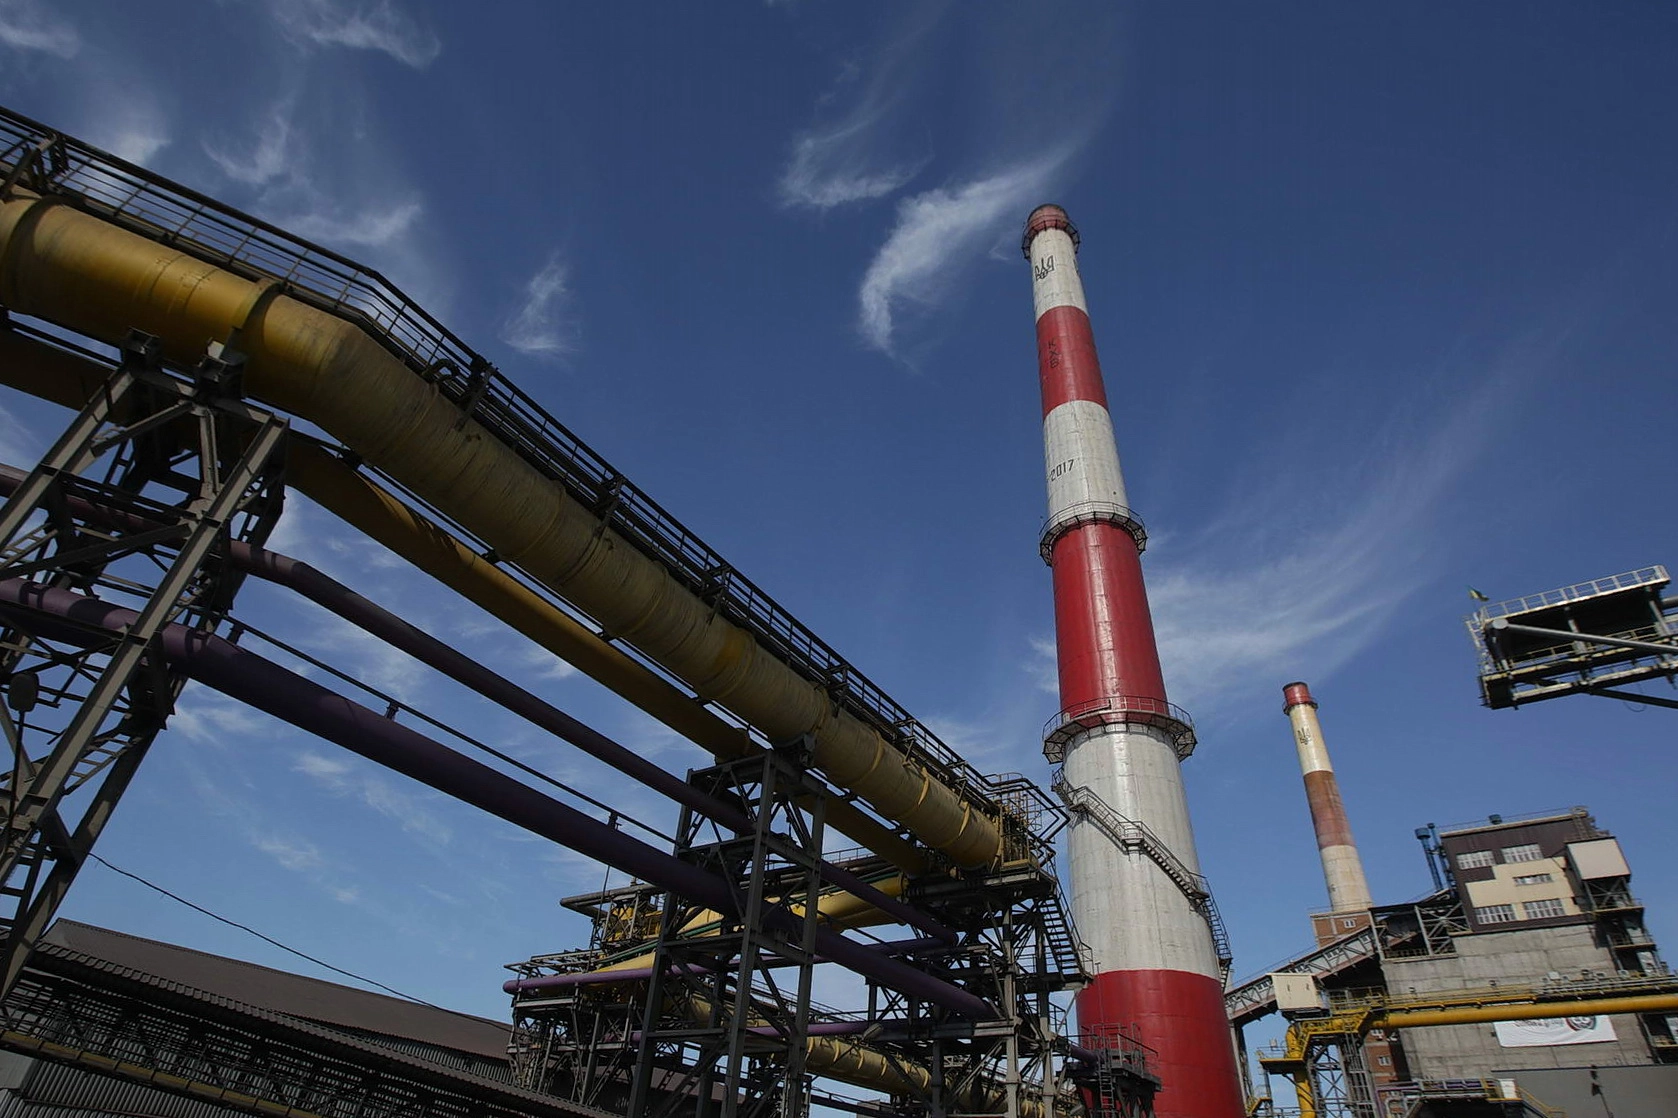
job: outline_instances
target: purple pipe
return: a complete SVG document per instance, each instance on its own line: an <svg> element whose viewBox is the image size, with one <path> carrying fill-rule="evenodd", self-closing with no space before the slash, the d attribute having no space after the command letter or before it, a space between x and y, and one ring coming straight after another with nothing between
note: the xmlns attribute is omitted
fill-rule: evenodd
<svg viewBox="0 0 1678 1118"><path fill-rule="evenodd" d="M814 1037L856 1035L864 1032L876 1024L887 1025L904 1023L902 1022L837 1021L813 1022L807 1026L806 1035ZM781 1037L786 1035L785 1031L771 1026L754 1026L747 1029L754 1035L769 1037Z"/></svg>
<svg viewBox="0 0 1678 1118"><path fill-rule="evenodd" d="M876 1026L908 1026L908 1020L887 1020L883 1021L832 1021L812 1022L807 1026L806 1035L810 1037L859 1035ZM756 1036L780 1038L787 1035L785 1031L772 1026L749 1026L747 1031ZM638 1031L630 1033L630 1042L638 1043L642 1034Z"/></svg>
<svg viewBox="0 0 1678 1118"><path fill-rule="evenodd" d="M246 544L234 543L229 554L237 566L256 576L287 587L491 700L675 801L740 832L752 830L752 823L742 811L699 789L583 723L301 561ZM838 866L823 862L817 870L824 881L846 890L904 922L936 936L951 946L958 941L958 933Z"/></svg>
<svg viewBox="0 0 1678 1118"><path fill-rule="evenodd" d="M511 995L557 989L566 989L596 985L611 985L648 980L653 976L654 967L641 967L568 973L508 980L502 988ZM886 954L916 954L945 946L942 940L931 937L862 945L868 950ZM715 974L713 967L692 966L687 968L673 967L666 969L666 976ZM833 960L817 957L816 963L829 962Z"/></svg>
<svg viewBox="0 0 1678 1118"><path fill-rule="evenodd" d="M724 913L737 913L734 892L726 881L659 850L316 683L212 634L170 623L159 636L164 653L176 669L211 688L505 820L671 892ZM20 628L69 643L93 644L98 638L88 630L118 631L136 620L138 614L95 598L10 578L0 583L1 613ZM816 930L816 951L846 968L966 1017L993 1018L996 1012L980 998L825 928ZM772 910L765 920L778 928L796 924L790 913Z"/></svg>
<svg viewBox="0 0 1678 1118"><path fill-rule="evenodd" d="M673 800L740 832L751 829L750 820L737 808L706 793L609 738L302 561L234 540L228 550L232 564L249 574L286 587L540 727ZM823 861L818 871L824 881L853 893L901 921L955 945L958 933L904 902L890 896L849 871ZM157 527L157 523L134 514L101 506L74 496L68 504L80 516L137 532ZM15 467L0 464L0 494L10 495L27 475Z"/></svg>

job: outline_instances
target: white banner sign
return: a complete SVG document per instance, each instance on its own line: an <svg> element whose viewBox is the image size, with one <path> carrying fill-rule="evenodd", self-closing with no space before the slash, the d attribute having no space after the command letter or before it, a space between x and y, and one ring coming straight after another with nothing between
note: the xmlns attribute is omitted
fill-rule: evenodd
<svg viewBox="0 0 1678 1118"><path fill-rule="evenodd" d="M1614 1041L1616 1037L1610 1018L1602 1016L1575 1016L1569 1017L1496 1022L1495 1027L1496 1035L1501 1046L1510 1048L1567 1045Z"/></svg>

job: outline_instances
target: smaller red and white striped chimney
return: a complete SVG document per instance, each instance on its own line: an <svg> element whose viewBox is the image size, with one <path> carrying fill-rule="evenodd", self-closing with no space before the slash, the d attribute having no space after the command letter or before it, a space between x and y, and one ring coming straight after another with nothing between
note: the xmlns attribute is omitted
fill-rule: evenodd
<svg viewBox="0 0 1678 1118"><path fill-rule="evenodd" d="M1341 913L1367 911L1373 903L1320 726L1315 702L1306 683L1294 682L1284 686L1284 712L1291 722L1332 912Z"/></svg>

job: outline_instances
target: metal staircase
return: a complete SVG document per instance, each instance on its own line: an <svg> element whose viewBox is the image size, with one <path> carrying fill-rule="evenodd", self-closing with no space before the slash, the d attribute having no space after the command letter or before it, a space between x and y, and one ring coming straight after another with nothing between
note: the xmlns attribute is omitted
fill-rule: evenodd
<svg viewBox="0 0 1678 1118"><path fill-rule="evenodd" d="M1089 819L1121 849L1129 853L1142 853L1156 863L1208 924L1223 977L1226 982L1233 957L1226 929L1216 908L1207 881L1203 876L1188 869L1147 826L1118 814L1095 793L1086 788L1070 786L1058 773L1051 788L1071 812Z"/></svg>
<svg viewBox="0 0 1678 1118"><path fill-rule="evenodd" d="M1043 904L1042 937L1055 973L1061 976L1065 986L1082 985L1093 972L1093 958L1089 949L1078 935L1067 912L1064 900L1058 891Z"/></svg>

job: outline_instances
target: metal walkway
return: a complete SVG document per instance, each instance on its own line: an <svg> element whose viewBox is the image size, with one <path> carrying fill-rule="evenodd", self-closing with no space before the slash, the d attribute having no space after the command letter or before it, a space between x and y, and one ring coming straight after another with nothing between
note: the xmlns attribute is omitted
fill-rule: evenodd
<svg viewBox="0 0 1678 1118"><path fill-rule="evenodd" d="M946 743L640 489L469 346L377 272L8 110L0 109L0 191L17 185L77 207L112 223L353 322L512 450L602 518L628 541L800 674L825 689L834 701L893 741L962 796L992 812L999 810L995 788Z"/></svg>
<svg viewBox="0 0 1678 1118"><path fill-rule="evenodd" d="M1267 1015L1275 1009L1275 990L1271 974L1276 973L1304 973L1327 977L1344 971L1375 956L1377 951L1376 934L1374 928L1367 928L1305 953L1279 965L1226 991L1225 996L1226 1012L1232 1025L1244 1025Z"/></svg>

